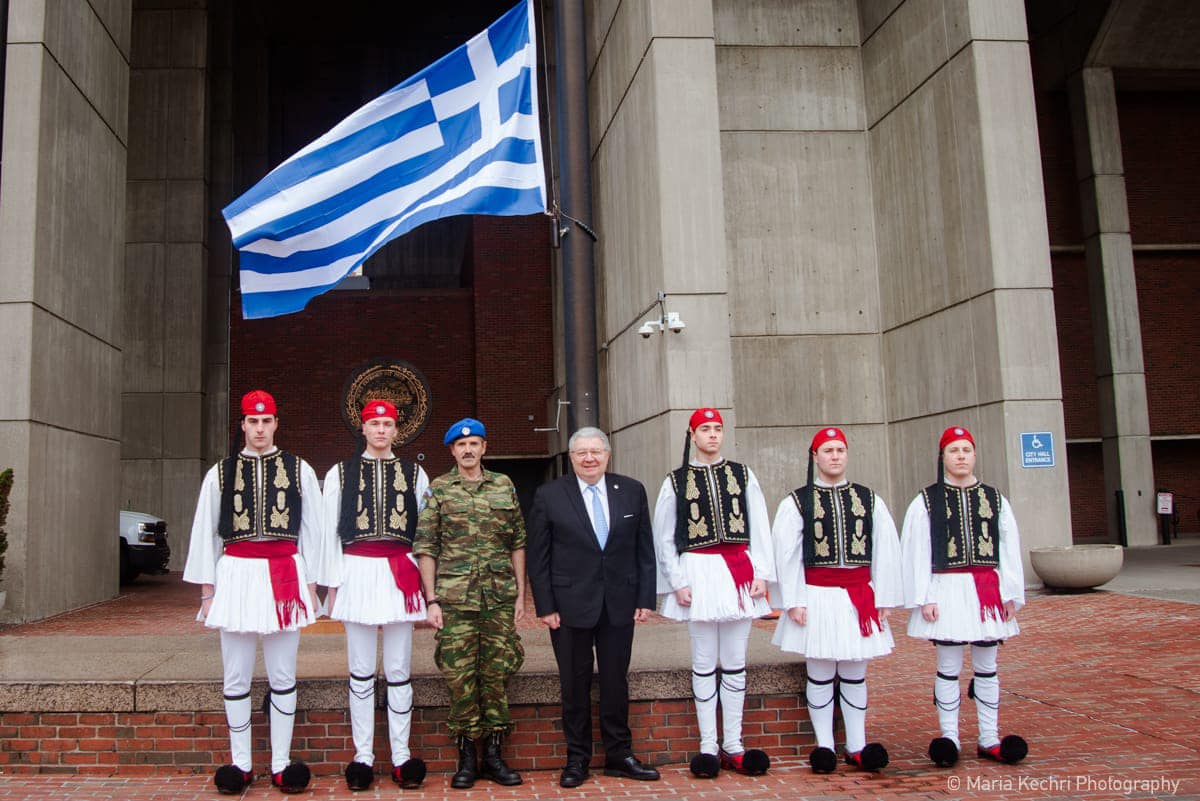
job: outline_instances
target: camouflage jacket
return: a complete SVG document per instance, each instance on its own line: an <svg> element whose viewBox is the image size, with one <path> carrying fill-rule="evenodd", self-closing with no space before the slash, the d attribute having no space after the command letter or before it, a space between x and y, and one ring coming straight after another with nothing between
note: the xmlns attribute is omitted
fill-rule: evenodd
<svg viewBox="0 0 1200 801"><path fill-rule="evenodd" d="M516 583L511 564L511 552L526 548L525 526L514 486L508 476L484 469L480 482L463 480L456 468L430 481L425 507L420 514L413 549L414 555L433 557L437 562L435 593L441 602L466 610L481 610L498 603L513 603L516 598Z"/></svg>

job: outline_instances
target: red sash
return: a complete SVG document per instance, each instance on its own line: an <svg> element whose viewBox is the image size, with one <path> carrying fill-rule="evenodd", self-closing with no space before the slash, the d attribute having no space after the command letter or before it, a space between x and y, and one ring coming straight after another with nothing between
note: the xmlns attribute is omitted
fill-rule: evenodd
<svg viewBox="0 0 1200 801"><path fill-rule="evenodd" d="M252 558L267 559L269 568L278 621L281 628L288 628L297 618L297 611L308 612L301 591L301 586L294 557L298 551L295 543L287 541L245 541L227 544L224 550L226 554L240 558Z"/></svg>
<svg viewBox="0 0 1200 801"><path fill-rule="evenodd" d="M406 611L410 613L418 612L421 607L421 585L419 571L409 558L412 549L410 545L394 541L370 541L354 543L343 547L345 554L363 557L386 558L398 589L404 594Z"/></svg>
<svg viewBox="0 0 1200 801"><path fill-rule="evenodd" d="M882 631L882 626L878 616L873 589L869 583L871 579L869 566L850 568L805 567L805 584L821 587L839 587L845 589L858 615L861 634L865 637L872 635L872 623L877 630Z"/></svg>
<svg viewBox="0 0 1200 801"><path fill-rule="evenodd" d="M748 555L747 545L740 543L718 543L707 547L695 549L692 553L705 554L716 554L722 556L735 585L735 589L738 595L739 608L744 608L743 591L748 594L753 580L753 566Z"/></svg>
<svg viewBox="0 0 1200 801"><path fill-rule="evenodd" d="M1002 621L1006 619L1006 615L1001 598L999 588L999 577L995 568L984 566L969 566L958 568L950 568L934 571L938 573L966 573L972 575L980 607L980 613L981 621L985 621L989 615L995 620Z"/></svg>

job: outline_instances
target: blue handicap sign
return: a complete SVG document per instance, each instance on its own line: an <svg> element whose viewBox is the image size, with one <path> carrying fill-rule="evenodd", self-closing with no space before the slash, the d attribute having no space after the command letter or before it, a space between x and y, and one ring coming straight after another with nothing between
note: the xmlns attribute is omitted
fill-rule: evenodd
<svg viewBox="0 0 1200 801"><path fill-rule="evenodd" d="M1021 446L1021 468L1046 468L1055 466L1055 459L1053 441L1053 434L1049 432L1025 432L1020 434Z"/></svg>

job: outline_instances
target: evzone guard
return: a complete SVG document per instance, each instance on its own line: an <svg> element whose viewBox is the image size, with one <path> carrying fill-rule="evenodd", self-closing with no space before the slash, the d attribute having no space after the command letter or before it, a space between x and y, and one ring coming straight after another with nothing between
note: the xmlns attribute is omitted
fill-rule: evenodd
<svg viewBox="0 0 1200 801"><path fill-rule="evenodd" d="M958 762L961 746L959 738L960 674L966 646L970 644L973 674L967 694L976 701L978 720L978 756L996 761L1015 764L1027 755L1026 740L1013 733L1001 739L998 733L999 685L997 658L1000 643L1020 633L1014 613L1024 605L1024 579L1018 528L1010 504L995 488L982 483L973 475L976 461L975 441L967 428L951 425L940 437L936 483L923 490L910 504L904 518L902 540L905 604L912 609L907 630L910 637L929 640L936 646L936 673L933 692L941 735L931 741L928 755L937 766L948 767Z"/></svg>
<svg viewBox="0 0 1200 801"><path fill-rule="evenodd" d="M846 435L836 427L820 429L811 442L806 484L791 493L777 508L773 529L781 605L787 613L780 616L773 640L782 650L806 655L807 678L806 699L818 745L809 755L813 773L833 773L838 761L834 748L833 705L837 680L846 735L845 762L864 770L876 771L888 765L888 751L879 743L866 743L865 721L868 704L866 673L868 660L890 653L895 644L887 621L891 608L903 604L897 531L885 503L871 489L845 479L848 453Z"/></svg>
<svg viewBox="0 0 1200 801"><path fill-rule="evenodd" d="M746 689L746 652L753 620L771 612L765 597L766 583L776 578L767 507L758 479L748 467L720 456L724 437L723 419L716 408L699 408L691 415L682 465L663 481L654 510L653 529L659 572L659 589L664 596L661 613L669 619L687 621L691 647L692 684L700 736L700 751L690 762L692 773L701 778L713 778L724 768L751 775L766 773L770 763L765 751L744 748L742 738L743 707ZM718 699L722 710L723 732L718 748L717 715ZM689 459L689 445L696 444L696 456Z"/></svg>

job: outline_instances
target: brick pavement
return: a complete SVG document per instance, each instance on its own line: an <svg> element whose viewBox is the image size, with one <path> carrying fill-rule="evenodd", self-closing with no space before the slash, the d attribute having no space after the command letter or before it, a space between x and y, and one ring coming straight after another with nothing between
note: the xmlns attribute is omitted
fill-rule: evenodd
<svg viewBox="0 0 1200 801"><path fill-rule="evenodd" d="M512 799L685 799L689 801L749 801L759 799L955 799L960 798L1051 799L1200 799L1200 606L1104 593L1075 595L1034 594L1021 616L1023 633L1001 648L1000 665L1003 699L1001 731L1022 733L1031 743L1031 756L1018 766L998 765L967 756L952 771L935 770L923 755L935 723L930 701L933 652L929 645L900 636L896 654L875 663L870 671L871 709L867 733L888 746L893 763L878 776L841 769L833 776L813 777L803 758L777 759L771 774L753 779L724 773L715 781L692 780L684 765L665 766L663 782L645 784L597 777L575 792L559 789L555 772L529 772L521 788L500 788L483 783L466 792L449 790L446 774L432 774L423 790L400 792L387 781L366 793L350 794L338 777L318 777L304 798L336 800L398 798L420 801L508 801ZM69 776L0 776L0 801L20 799L155 801L218 798L207 776L88 778ZM963 704L962 737L969 742L975 730L973 703ZM277 798L279 794L260 779L244 796L253 799Z"/></svg>

